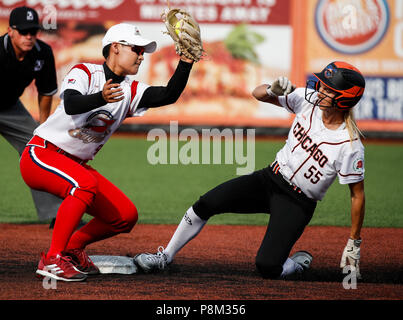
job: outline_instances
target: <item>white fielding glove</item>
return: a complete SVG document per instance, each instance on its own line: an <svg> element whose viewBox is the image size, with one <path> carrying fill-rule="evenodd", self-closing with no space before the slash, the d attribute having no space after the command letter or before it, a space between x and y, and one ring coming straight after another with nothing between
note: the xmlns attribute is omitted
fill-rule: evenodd
<svg viewBox="0 0 403 320"><path fill-rule="evenodd" d="M362 279L360 272L359 266L360 260L360 247L362 240L354 240L350 238L347 243L346 247L344 249L341 260L340 265L341 268L343 268L347 265L347 261L352 268L351 268L351 272L355 271L356 273L357 279Z"/></svg>
<svg viewBox="0 0 403 320"><path fill-rule="evenodd" d="M293 86L291 81L286 77L281 76L274 81L271 86L268 87L266 91L269 96L273 96L275 97L280 96L287 95L293 91L295 90L295 86Z"/></svg>

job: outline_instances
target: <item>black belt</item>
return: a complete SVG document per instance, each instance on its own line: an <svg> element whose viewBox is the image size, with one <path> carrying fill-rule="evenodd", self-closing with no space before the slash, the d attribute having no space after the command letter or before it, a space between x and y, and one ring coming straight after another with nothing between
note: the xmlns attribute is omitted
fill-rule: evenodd
<svg viewBox="0 0 403 320"><path fill-rule="evenodd" d="M274 161L271 165L270 167L274 174L276 175L280 175L284 181L286 181L294 191L301 194L301 193L303 194L301 189L297 186L292 183L287 181L282 175L280 172L280 166L277 161Z"/></svg>

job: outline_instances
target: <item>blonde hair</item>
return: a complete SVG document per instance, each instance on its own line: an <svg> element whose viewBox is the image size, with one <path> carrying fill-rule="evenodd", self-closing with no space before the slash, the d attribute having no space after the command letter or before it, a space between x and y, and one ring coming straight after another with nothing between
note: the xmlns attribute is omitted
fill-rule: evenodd
<svg viewBox="0 0 403 320"><path fill-rule="evenodd" d="M361 132L356 123L354 115L353 108L351 108L344 112L344 120L346 124L346 127L348 131L350 138L350 142L351 142L356 139L360 139L360 137L364 137L363 133Z"/></svg>

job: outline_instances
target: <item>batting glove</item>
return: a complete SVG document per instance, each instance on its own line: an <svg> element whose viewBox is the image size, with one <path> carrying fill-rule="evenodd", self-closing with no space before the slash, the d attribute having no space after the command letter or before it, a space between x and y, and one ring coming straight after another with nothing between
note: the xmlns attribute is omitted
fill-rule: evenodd
<svg viewBox="0 0 403 320"><path fill-rule="evenodd" d="M267 95L276 97L278 96L287 95L292 92L295 88L295 86L293 86L291 81L286 77L279 77L273 82L271 86L267 88Z"/></svg>
<svg viewBox="0 0 403 320"><path fill-rule="evenodd" d="M343 268L347 265L347 261L351 267L351 272L356 272L357 279L362 279L360 272L359 266L360 260L360 247L362 240L355 240L350 238L347 243L346 247L344 249L341 260L340 265L341 268Z"/></svg>

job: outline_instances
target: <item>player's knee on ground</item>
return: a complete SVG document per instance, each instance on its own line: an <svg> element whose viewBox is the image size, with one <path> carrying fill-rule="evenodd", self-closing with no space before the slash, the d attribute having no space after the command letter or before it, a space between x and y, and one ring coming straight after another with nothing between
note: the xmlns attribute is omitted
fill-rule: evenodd
<svg viewBox="0 0 403 320"><path fill-rule="evenodd" d="M214 215L220 213L211 197L201 196L198 201L197 201L192 205L194 211L200 218L204 220L208 220L210 218Z"/></svg>
<svg viewBox="0 0 403 320"><path fill-rule="evenodd" d="M128 201L124 204L121 204L119 208L119 216L117 220L112 223L112 225L115 231L119 233L126 233L130 232L137 222L138 218L138 212L136 207L133 203Z"/></svg>
<svg viewBox="0 0 403 320"><path fill-rule="evenodd" d="M256 267L258 271L262 276L264 278L270 279L274 279L279 278L281 274L283 269L282 265L271 264L266 261L264 261L260 258L256 256Z"/></svg>

